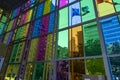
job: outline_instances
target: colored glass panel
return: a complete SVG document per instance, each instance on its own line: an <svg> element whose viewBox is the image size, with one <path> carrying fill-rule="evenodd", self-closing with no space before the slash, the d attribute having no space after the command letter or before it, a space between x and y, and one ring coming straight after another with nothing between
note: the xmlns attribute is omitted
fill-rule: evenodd
<svg viewBox="0 0 120 80"><path fill-rule="evenodd" d="M115 12L112 0L104 0L100 2L97 2L97 7L99 16L104 16L108 14L114 13ZM95 0L98 1L100 0Z"/></svg>
<svg viewBox="0 0 120 80"><path fill-rule="evenodd" d="M36 60L39 61L46 59L45 58L46 46L47 40L47 36L42 36L44 37L40 37L39 39L37 52Z"/></svg>
<svg viewBox="0 0 120 80"><path fill-rule="evenodd" d="M60 8L68 4L68 0L58 0L59 2L59 8Z"/></svg>
<svg viewBox="0 0 120 80"><path fill-rule="evenodd" d="M103 62L102 58L96 58L94 59L87 59L86 62L86 69L87 67L86 74L89 75L105 75L104 63Z"/></svg>
<svg viewBox="0 0 120 80"><path fill-rule="evenodd" d="M41 15L42 17L44 7L44 3L40 3L42 4L39 4L37 9L36 18L40 17Z"/></svg>
<svg viewBox="0 0 120 80"><path fill-rule="evenodd" d="M50 70L50 62L46 62L44 65L44 75L43 80L49 80Z"/></svg>
<svg viewBox="0 0 120 80"><path fill-rule="evenodd" d="M106 48L107 54L119 54L120 52L120 24L117 16L113 16L113 17L106 18L101 20L100 22L103 34L105 44Z"/></svg>
<svg viewBox="0 0 120 80"><path fill-rule="evenodd" d="M56 64L57 68L56 66L56 80L69 80L68 77L68 65L69 67L68 61L58 61Z"/></svg>
<svg viewBox="0 0 120 80"><path fill-rule="evenodd" d="M27 11L26 13L22 14L21 21L20 20L20 25L21 25L25 24L27 15Z"/></svg>
<svg viewBox="0 0 120 80"><path fill-rule="evenodd" d="M69 79L74 80L82 80L82 78L83 80L82 75L85 74L85 64L84 60L72 60L70 63L70 69L71 75L70 73L71 78Z"/></svg>
<svg viewBox="0 0 120 80"><path fill-rule="evenodd" d="M49 20L49 15L46 16L42 18L42 22L40 30L40 35L43 35L48 33Z"/></svg>
<svg viewBox="0 0 120 80"><path fill-rule="evenodd" d="M24 47L24 43L26 42L21 42L23 43L16 44L14 45L11 55L10 61L9 62L11 63L16 62L20 62L22 55L22 54Z"/></svg>
<svg viewBox="0 0 120 80"><path fill-rule="evenodd" d="M120 11L120 7L119 9L120 5L120 0L113 0L113 4L115 7L117 12Z"/></svg>
<svg viewBox="0 0 120 80"><path fill-rule="evenodd" d="M83 30L84 40L85 54L86 56L90 56L101 55L101 50L100 41L98 33L97 26L96 22L94 22L87 24L83 25Z"/></svg>
<svg viewBox="0 0 120 80"><path fill-rule="evenodd" d="M9 34L8 32L5 36L3 43L7 44L8 39L9 35Z"/></svg>
<svg viewBox="0 0 120 80"><path fill-rule="evenodd" d="M0 35L4 32L5 26L6 25L0 22Z"/></svg>
<svg viewBox="0 0 120 80"><path fill-rule="evenodd" d="M77 3L73 4L74 5L69 6L69 26L77 24L81 22L81 18L80 5L78 1Z"/></svg>
<svg viewBox="0 0 120 80"><path fill-rule="evenodd" d="M111 57L109 58L110 64L110 69L112 73L111 75L113 80L117 80L118 79L119 80L120 78L120 57Z"/></svg>
<svg viewBox="0 0 120 80"><path fill-rule="evenodd" d="M83 47L83 38L82 34L83 36L82 31L82 27L80 26L77 27L69 29L69 53L70 51L69 56L72 57L83 57L84 56Z"/></svg>
<svg viewBox="0 0 120 80"><path fill-rule="evenodd" d="M56 58L59 59L68 58L68 30L64 30L66 31L62 31L58 33L58 39L57 50L57 54ZM63 36L64 34L64 38Z"/></svg>
<svg viewBox="0 0 120 80"><path fill-rule="evenodd" d="M15 80L16 79L19 67L19 64L15 64L13 65L8 65L7 71L5 76L5 80Z"/></svg>
<svg viewBox="0 0 120 80"><path fill-rule="evenodd" d="M53 59L54 54L53 53L53 49L52 45L53 47L52 42L53 38L53 34L49 34L47 37L46 52L45 59L47 60L51 60L52 57Z"/></svg>
<svg viewBox="0 0 120 80"><path fill-rule="evenodd" d="M62 10L59 10L59 25L58 25L60 30L62 28L68 27L68 7L65 7L67 8L63 8ZM64 17L63 18L63 16L64 16Z"/></svg>
<svg viewBox="0 0 120 80"><path fill-rule="evenodd" d="M43 14L46 14L50 12L50 10L51 0L46 0L45 3L44 7L44 11Z"/></svg>
<svg viewBox="0 0 120 80"><path fill-rule="evenodd" d="M33 10L32 9L27 12L26 23L29 22L30 22L30 21L32 17Z"/></svg>
<svg viewBox="0 0 120 80"><path fill-rule="evenodd" d="M6 16L2 16L1 21L2 22L6 23L5 22L7 21L7 17Z"/></svg>
<svg viewBox="0 0 120 80"><path fill-rule="evenodd" d="M30 48L29 53L28 60L29 62L33 62L35 59L35 57L37 52L38 44L38 38L34 38L36 39L32 39Z"/></svg>
<svg viewBox="0 0 120 80"><path fill-rule="evenodd" d="M33 30L32 37L36 37L40 35L41 24L41 20L36 20L34 24L34 29Z"/></svg>
<svg viewBox="0 0 120 80"><path fill-rule="evenodd" d="M43 62L38 62L40 63L36 63L35 66L33 76L33 80L43 80L43 76L44 64Z"/></svg>
<svg viewBox="0 0 120 80"><path fill-rule="evenodd" d="M81 12L82 18L82 22L90 20L95 18L95 13L93 4L93 0L80 0L81 4Z"/></svg>
<svg viewBox="0 0 120 80"><path fill-rule="evenodd" d="M48 32L53 32L55 24L55 14L53 13L51 13L50 16L48 29Z"/></svg>
<svg viewBox="0 0 120 80"><path fill-rule="evenodd" d="M33 64L29 63L30 64L27 64L25 73L24 80L32 80L33 70L34 66L33 68Z"/></svg>
<svg viewBox="0 0 120 80"><path fill-rule="evenodd" d="M8 25L7 27L7 31L10 31L12 28L12 26L14 22L14 20L11 20Z"/></svg>
<svg viewBox="0 0 120 80"><path fill-rule="evenodd" d="M51 3L51 11L54 11L55 9L56 4L56 0L52 0Z"/></svg>

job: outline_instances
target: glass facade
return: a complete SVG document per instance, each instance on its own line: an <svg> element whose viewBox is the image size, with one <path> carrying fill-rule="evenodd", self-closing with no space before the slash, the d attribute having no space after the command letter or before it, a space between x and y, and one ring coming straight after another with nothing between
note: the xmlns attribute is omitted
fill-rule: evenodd
<svg viewBox="0 0 120 80"><path fill-rule="evenodd" d="M0 72L0 79L3 80L83 80L83 75L90 75L88 76L94 75L96 76L101 75L107 78L107 80L120 80L120 36L120 0L28 0L28 1L12 11L9 15L2 14L3 10L0 9L0 43L3 43L7 45L9 50L4 58L6 58ZM85 79L88 80L90 79Z"/></svg>

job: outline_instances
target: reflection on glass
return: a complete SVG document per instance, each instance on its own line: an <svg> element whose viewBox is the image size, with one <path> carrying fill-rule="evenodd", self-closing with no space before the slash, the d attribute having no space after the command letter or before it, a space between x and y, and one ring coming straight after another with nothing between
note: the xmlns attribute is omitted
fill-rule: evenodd
<svg viewBox="0 0 120 80"><path fill-rule="evenodd" d="M101 50L99 37L98 33L97 26L96 22L94 22L84 25L83 26L84 39L84 43L85 51L86 56L90 56L101 55Z"/></svg>
<svg viewBox="0 0 120 80"><path fill-rule="evenodd" d="M81 22L81 18L80 9L80 3L78 2L70 6L69 7L69 26L77 24Z"/></svg>
<svg viewBox="0 0 120 80"><path fill-rule="evenodd" d="M56 75L56 80L68 80L68 65L69 67L68 61L59 61L58 63L57 61L57 65L56 72L57 70Z"/></svg>
<svg viewBox="0 0 120 80"><path fill-rule="evenodd" d="M109 58L110 60L110 64L111 68L110 66L111 69L110 69L112 73L111 75L113 80L119 80L120 78L120 57L113 57Z"/></svg>
<svg viewBox="0 0 120 80"><path fill-rule="evenodd" d="M58 33L58 39L57 52L57 56L56 57L57 59L68 58L68 30L64 30L66 31L62 31ZM63 37L63 35L64 35L64 36Z"/></svg>
<svg viewBox="0 0 120 80"><path fill-rule="evenodd" d="M102 19L100 22L102 29L103 34L105 43L107 54L119 54L120 52L120 24L117 16L112 16L114 17L105 18L107 19Z"/></svg>
<svg viewBox="0 0 120 80"><path fill-rule="evenodd" d="M68 7L65 7L67 8L63 8L62 10L59 10L59 26L58 24L59 28L59 29L64 28L68 26ZM64 17L63 18L63 16L64 16Z"/></svg>
<svg viewBox="0 0 120 80"><path fill-rule="evenodd" d="M70 53L70 57L80 57L84 56L83 49L83 38L82 34L83 36L82 31L82 27L80 26L77 27L69 29L69 39Z"/></svg>
<svg viewBox="0 0 120 80"><path fill-rule="evenodd" d="M103 60L102 58L95 58L93 59L87 59L86 62L86 66L87 70L86 74L89 75L105 75L104 65Z"/></svg>
<svg viewBox="0 0 120 80"><path fill-rule="evenodd" d="M8 65L7 72L6 70L5 80L16 80L17 74L18 74L19 64L14 64L16 65Z"/></svg>
<svg viewBox="0 0 120 80"><path fill-rule="evenodd" d="M28 64L27 65L25 73L24 80L32 80L33 70L33 64L30 63Z"/></svg>
<svg viewBox="0 0 120 80"><path fill-rule="evenodd" d="M71 76L71 80L82 80L82 75L85 74L85 65L84 60L72 60L70 63L71 69L70 67Z"/></svg>
<svg viewBox="0 0 120 80"><path fill-rule="evenodd" d="M93 0L80 0L81 4L81 11L82 15L81 13L82 17L82 22L90 20L95 18L95 13L93 4Z"/></svg>
<svg viewBox="0 0 120 80"><path fill-rule="evenodd" d="M113 4L115 4L111 1L113 0L96 0L98 10L99 16L102 16L113 13L115 12Z"/></svg>
<svg viewBox="0 0 120 80"><path fill-rule="evenodd" d="M40 63L36 63L35 66L33 75L33 79L31 80L43 80L43 76L44 64L43 62L38 62Z"/></svg>

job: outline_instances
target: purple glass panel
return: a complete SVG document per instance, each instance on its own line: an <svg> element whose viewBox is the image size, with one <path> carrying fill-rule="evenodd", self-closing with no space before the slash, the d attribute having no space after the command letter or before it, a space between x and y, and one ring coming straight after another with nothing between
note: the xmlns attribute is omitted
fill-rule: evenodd
<svg viewBox="0 0 120 80"><path fill-rule="evenodd" d="M8 45L10 43L12 39L13 32L14 31L10 32L9 37L7 43Z"/></svg>
<svg viewBox="0 0 120 80"><path fill-rule="evenodd" d="M42 23L40 31L40 35L43 35L48 33L48 27L49 19L49 15L46 16L42 18Z"/></svg>
<svg viewBox="0 0 120 80"><path fill-rule="evenodd" d="M22 18L20 24L21 25L25 23L27 14L28 13L24 13L22 16Z"/></svg>
<svg viewBox="0 0 120 80"><path fill-rule="evenodd" d="M39 39L37 52L37 61L44 60L45 58L46 45L47 40L47 36L43 36L45 37L40 37Z"/></svg>
<svg viewBox="0 0 120 80"><path fill-rule="evenodd" d="M68 0L59 0L59 8L60 8L68 4Z"/></svg>
<svg viewBox="0 0 120 80"><path fill-rule="evenodd" d="M18 8L17 17L19 15L21 7Z"/></svg>
<svg viewBox="0 0 120 80"><path fill-rule="evenodd" d="M57 70L56 80L68 80L68 70L69 64L68 66L68 61L60 61L58 63L57 61L57 66L56 70L57 68L56 72Z"/></svg>

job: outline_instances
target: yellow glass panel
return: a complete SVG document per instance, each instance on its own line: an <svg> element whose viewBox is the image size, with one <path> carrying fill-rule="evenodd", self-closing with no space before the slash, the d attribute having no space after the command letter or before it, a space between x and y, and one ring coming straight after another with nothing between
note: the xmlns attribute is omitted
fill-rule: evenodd
<svg viewBox="0 0 120 80"><path fill-rule="evenodd" d="M35 60L35 57L37 52L38 42L38 38L36 38L32 40L31 43L30 49L29 52L28 61L30 61L31 62Z"/></svg>
<svg viewBox="0 0 120 80"><path fill-rule="evenodd" d="M29 28L29 24L28 24L23 27L24 29L23 28L23 33L22 33L24 38L25 37L27 36L28 28Z"/></svg>
<svg viewBox="0 0 120 80"><path fill-rule="evenodd" d="M82 34L83 36L82 31L82 27L80 26L73 28L69 30L69 39L70 51L70 55L68 56L73 57L80 57L84 56L83 49L83 39Z"/></svg>
<svg viewBox="0 0 120 80"><path fill-rule="evenodd" d="M97 5L99 16L102 16L113 13L115 12L114 7L112 1L113 0L102 0L104 1L101 0L102 1L100 3L97 1L101 1L99 0L96 0L97 2Z"/></svg>
<svg viewBox="0 0 120 80"><path fill-rule="evenodd" d="M49 80L49 76L50 64L48 61L46 64L45 62L44 68L45 66L44 71L44 78L43 76L44 79L42 80Z"/></svg>
<svg viewBox="0 0 120 80"><path fill-rule="evenodd" d="M49 36L48 34L47 40L46 53L45 59L48 60L50 60L52 56L52 49L53 51L52 46L52 34L50 34Z"/></svg>
<svg viewBox="0 0 120 80"><path fill-rule="evenodd" d="M24 80L32 80L33 70L33 64L29 63L26 68L25 77L24 75Z"/></svg>
<svg viewBox="0 0 120 80"><path fill-rule="evenodd" d="M44 14L46 14L50 12L50 10L51 0L47 0L45 1Z"/></svg>
<svg viewBox="0 0 120 80"><path fill-rule="evenodd" d="M30 21L31 19L33 10L32 9L28 11L30 12L27 13L26 23Z"/></svg>

